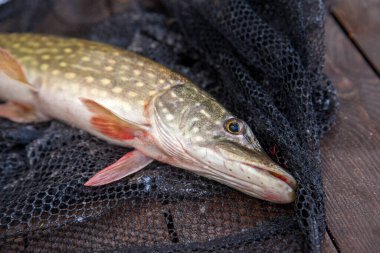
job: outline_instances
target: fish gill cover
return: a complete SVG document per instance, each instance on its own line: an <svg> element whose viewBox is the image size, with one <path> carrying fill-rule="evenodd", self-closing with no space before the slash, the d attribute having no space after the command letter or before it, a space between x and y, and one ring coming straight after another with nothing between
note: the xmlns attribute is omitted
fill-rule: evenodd
<svg viewBox="0 0 380 253"><path fill-rule="evenodd" d="M95 188L84 187L83 183L96 172L118 159L127 151L123 148L109 145L84 132L58 122L34 124L18 124L0 118L0 251L55 252L59 251L84 252L102 251L119 252L131 251L188 252L320 252L325 228L324 196L320 170L319 138L333 124L336 102L335 89L323 71L324 9L323 2L318 0L191 0L187 1L171 0L109 0L10 0L0 4L0 32L34 32L86 38L116 45L138 53L157 61L186 76L213 95L226 107L249 124L264 148L271 157L294 175L299 183L296 203L289 205L276 205L250 197L222 185L177 168L156 162L134 175L109 185Z"/></svg>

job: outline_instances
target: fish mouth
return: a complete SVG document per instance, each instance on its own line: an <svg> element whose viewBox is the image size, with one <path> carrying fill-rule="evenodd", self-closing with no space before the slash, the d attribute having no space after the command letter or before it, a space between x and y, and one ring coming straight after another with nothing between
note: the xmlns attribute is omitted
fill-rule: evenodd
<svg viewBox="0 0 380 253"><path fill-rule="evenodd" d="M221 181L226 184L247 194L261 199L276 203L280 203L284 204L293 202L296 197L297 184L295 179L286 171L270 159L263 150L253 150L233 144L224 145L217 145L217 152L224 158L224 169L218 171L216 168L212 169L214 175L216 173L219 175L215 175L216 180Z"/></svg>
<svg viewBox="0 0 380 253"><path fill-rule="evenodd" d="M271 170L267 167L261 167L245 163L245 165L249 166L255 169L263 171L265 173L269 174L274 177L280 180L289 185L289 187L293 189L295 191L297 188L297 184L294 178L288 173L287 173L284 171L281 173L274 171ZM280 166L279 165L275 165L275 166L280 168ZM281 170L283 170L282 167Z"/></svg>

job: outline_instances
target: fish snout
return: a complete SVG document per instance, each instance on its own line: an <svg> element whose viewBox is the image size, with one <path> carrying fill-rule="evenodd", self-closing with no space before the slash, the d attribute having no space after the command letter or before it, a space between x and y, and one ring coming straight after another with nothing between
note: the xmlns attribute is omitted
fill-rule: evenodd
<svg viewBox="0 0 380 253"><path fill-rule="evenodd" d="M278 203L290 203L294 201L296 197L297 184L294 178L290 174L286 172L279 166L272 162L271 166L255 164L245 164L240 167L244 167L244 170L247 175L251 175L251 183L253 183L260 186L260 198L271 202Z"/></svg>
<svg viewBox="0 0 380 253"><path fill-rule="evenodd" d="M265 200L276 203L290 203L294 201L296 197L297 184L295 178L270 159L268 155L262 150L253 150L238 146L234 144L230 145L217 145L217 150L225 160L225 166L231 180L237 181L229 185L249 195Z"/></svg>

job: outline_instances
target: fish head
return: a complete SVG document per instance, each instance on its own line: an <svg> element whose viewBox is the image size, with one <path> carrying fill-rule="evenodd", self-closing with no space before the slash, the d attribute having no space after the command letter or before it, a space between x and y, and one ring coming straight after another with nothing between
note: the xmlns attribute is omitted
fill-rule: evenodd
<svg viewBox="0 0 380 253"><path fill-rule="evenodd" d="M263 149L247 124L233 115L206 93L195 87L179 85L173 87L156 99L152 112L156 139L163 150L171 157L173 165L190 170L198 174L222 183L254 197L276 203L292 203L295 199L296 181L290 174L270 159Z"/></svg>

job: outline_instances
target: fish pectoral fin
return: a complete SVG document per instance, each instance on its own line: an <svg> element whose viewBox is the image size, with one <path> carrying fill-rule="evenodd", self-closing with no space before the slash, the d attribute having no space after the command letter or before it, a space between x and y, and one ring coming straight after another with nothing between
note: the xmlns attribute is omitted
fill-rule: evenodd
<svg viewBox="0 0 380 253"><path fill-rule="evenodd" d="M2 72L10 78L18 81L18 83L22 84L32 90L36 92L37 92L37 88L33 86L29 83L28 82L22 68L21 64L7 51L1 48L0 49L0 72Z"/></svg>
<svg viewBox="0 0 380 253"><path fill-rule="evenodd" d="M49 120L41 115L38 115L35 110L31 106L24 104L12 101L8 101L8 102L4 104L0 104L0 117L6 118L12 121L20 123L25 123L40 122Z"/></svg>
<svg viewBox="0 0 380 253"><path fill-rule="evenodd" d="M107 136L114 139L121 140L130 140L137 136L142 136L147 134L146 129L142 126L138 124L121 118L108 109L93 100L84 98L80 98L81 102L86 106L88 110L94 114L90 121L91 125L98 131Z"/></svg>
<svg viewBox="0 0 380 253"><path fill-rule="evenodd" d="M94 176L87 181L84 185L87 186L98 186L107 184L118 180L122 178L132 174L144 168L154 160L146 156L141 152L137 150L129 152L113 164L104 169L99 172Z"/></svg>

